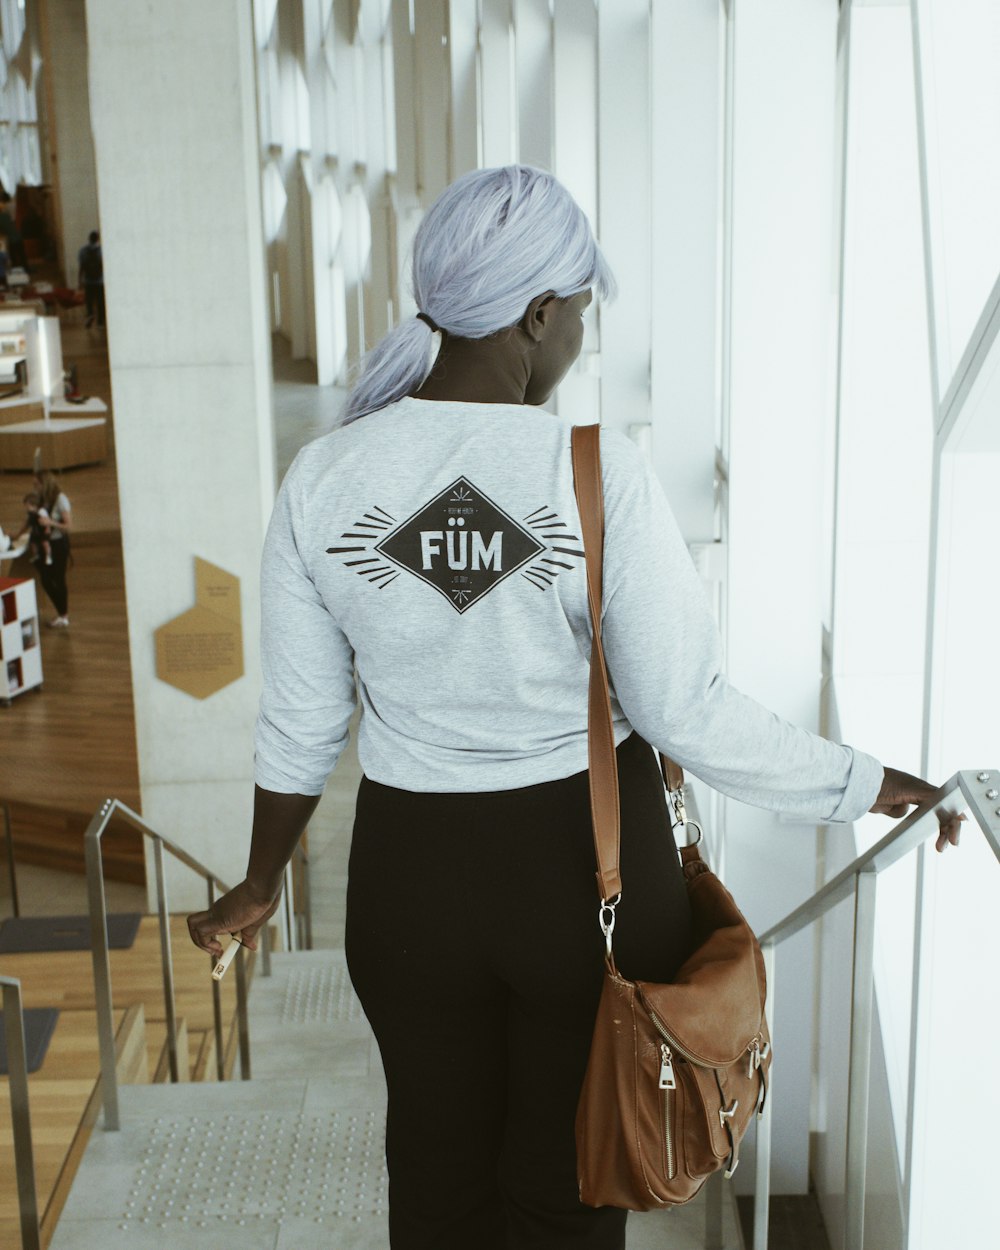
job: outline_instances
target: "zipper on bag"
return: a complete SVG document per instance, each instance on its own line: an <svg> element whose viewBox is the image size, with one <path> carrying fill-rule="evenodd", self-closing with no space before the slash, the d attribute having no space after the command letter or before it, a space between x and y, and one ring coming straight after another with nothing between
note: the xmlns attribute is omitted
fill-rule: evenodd
<svg viewBox="0 0 1000 1250"><path fill-rule="evenodd" d="M673 1129L673 1118L676 1083L670 1047L665 1042L661 1042L660 1055L659 1088L663 1093L662 1105L663 1117L663 1131L665 1174L668 1180L676 1176L676 1156Z"/></svg>
<svg viewBox="0 0 1000 1250"><path fill-rule="evenodd" d="M665 1042L661 1042L661 1059L659 1077L659 1089L664 1090L676 1090L676 1081L672 1063L672 1056L670 1048Z"/></svg>
<svg viewBox="0 0 1000 1250"><path fill-rule="evenodd" d="M667 1044L670 1051L675 1051L689 1062L701 1066L697 1058L688 1051L673 1037L655 1014L647 1008L648 1013L657 1031Z"/></svg>

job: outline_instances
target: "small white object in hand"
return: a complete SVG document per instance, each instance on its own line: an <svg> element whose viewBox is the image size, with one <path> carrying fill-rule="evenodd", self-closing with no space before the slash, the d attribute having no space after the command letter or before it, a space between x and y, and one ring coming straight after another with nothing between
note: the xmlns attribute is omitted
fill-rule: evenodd
<svg viewBox="0 0 1000 1250"><path fill-rule="evenodd" d="M238 938L234 938L216 963L212 971L212 976L215 981L221 980L230 965L238 952L241 944Z"/></svg>

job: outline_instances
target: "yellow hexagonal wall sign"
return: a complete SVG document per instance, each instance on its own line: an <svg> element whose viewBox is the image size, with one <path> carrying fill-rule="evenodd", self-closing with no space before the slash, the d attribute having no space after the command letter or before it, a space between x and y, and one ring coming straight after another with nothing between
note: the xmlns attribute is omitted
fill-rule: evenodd
<svg viewBox="0 0 1000 1250"><path fill-rule="evenodd" d="M239 578L195 556L196 605L167 623L155 631L156 671L161 680L198 699L204 699L241 677L244 673Z"/></svg>

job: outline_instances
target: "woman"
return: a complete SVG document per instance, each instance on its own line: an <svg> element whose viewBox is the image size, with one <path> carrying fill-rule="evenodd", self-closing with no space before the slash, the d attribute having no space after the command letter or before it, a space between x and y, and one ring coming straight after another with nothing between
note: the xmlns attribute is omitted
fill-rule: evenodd
<svg viewBox="0 0 1000 1250"><path fill-rule="evenodd" d="M358 742L362 770L350 864L346 944L351 975L381 1048L389 1094L387 1145L392 1250L447 1250L624 1246L625 1212L582 1207L578 1199L572 1126L603 975L586 768L589 637L583 558L570 463L571 419L539 410L580 352L586 307L613 290L613 279L582 212L551 174L517 166L471 173L448 188L426 215L414 243L413 283L420 314L391 331L368 357L340 429L304 448L283 483L265 545L262 598L264 690L258 723L253 838L246 881L188 923L196 945L219 955L218 933L235 932L250 943L277 905L282 870L347 739L357 676L363 710ZM610 672L622 799L622 879L615 957L628 977L668 980L689 951L689 915L652 744L725 793L807 819L849 821L870 809L901 816L932 787L783 722L726 683L711 615L663 494L639 452L622 434L602 435L606 528L603 633Z"/></svg>
<svg viewBox="0 0 1000 1250"><path fill-rule="evenodd" d="M68 608L67 567L70 556L70 535L72 528L72 512L68 498L61 490L57 477L50 470L35 474L35 485L49 518L50 524L51 563L42 564L39 571L42 584L56 611L56 616L47 623L56 628L69 628Z"/></svg>

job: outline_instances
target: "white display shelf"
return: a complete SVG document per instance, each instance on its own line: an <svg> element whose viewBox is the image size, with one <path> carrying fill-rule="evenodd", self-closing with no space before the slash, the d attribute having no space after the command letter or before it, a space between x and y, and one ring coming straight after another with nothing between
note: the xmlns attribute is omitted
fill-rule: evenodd
<svg viewBox="0 0 1000 1250"><path fill-rule="evenodd" d="M9 706L13 698L31 689L40 688L42 684L41 644L35 584L31 579L0 578L0 681L0 704Z"/></svg>
<svg viewBox="0 0 1000 1250"><path fill-rule="evenodd" d="M60 400L53 400L49 406L50 417L59 419L92 416L96 414L106 414L108 410L106 402L98 397L90 396L82 403L74 403L64 399Z"/></svg>

